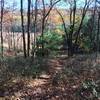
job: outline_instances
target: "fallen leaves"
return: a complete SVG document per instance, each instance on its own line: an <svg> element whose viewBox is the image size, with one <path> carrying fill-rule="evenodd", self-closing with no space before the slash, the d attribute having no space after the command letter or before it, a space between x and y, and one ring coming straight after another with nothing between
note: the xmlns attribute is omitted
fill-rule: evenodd
<svg viewBox="0 0 100 100"><path fill-rule="evenodd" d="M97 81L98 80L100 76L100 72L99 67L95 67L94 69L94 63L93 65L94 59L91 60L91 58L86 56L79 55L79 56L71 58L63 59L61 58L60 60L60 57L56 59L48 59L48 62L45 63L44 61L43 66L47 66L47 67L49 71L48 73L43 73L35 79L29 78L31 79L25 78L28 80L25 80L21 77L22 78L18 79L17 78L13 80L12 81L13 84L9 85L6 88L3 92L4 92L3 96L5 97L3 98L11 98L7 100L80 100L83 98L80 99L79 95L76 95L80 88L80 87L84 81L84 80L88 79L92 79L95 81ZM86 91L85 91L80 94L82 95L90 95L91 98L91 93ZM55 85L52 84L54 79L55 82L56 81L57 84ZM100 59L99 58L96 64L95 62L95 66L97 65ZM23 80L24 81L19 81L19 80ZM0 100L4 100L2 99L0 99Z"/></svg>

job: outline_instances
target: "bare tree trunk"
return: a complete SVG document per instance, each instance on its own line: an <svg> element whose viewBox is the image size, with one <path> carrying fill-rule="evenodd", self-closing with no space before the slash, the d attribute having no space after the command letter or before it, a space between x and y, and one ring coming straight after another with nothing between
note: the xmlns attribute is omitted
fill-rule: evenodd
<svg viewBox="0 0 100 100"><path fill-rule="evenodd" d="M97 41L97 52L96 57L99 51L99 40L100 28L100 11L98 11L98 22L97 35L96 39Z"/></svg>
<svg viewBox="0 0 100 100"><path fill-rule="evenodd" d="M38 0L35 0L35 13L34 26L34 48L33 55L35 59L35 53L36 41L36 33L37 29L36 31L37 27L37 15L38 11L37 7L38 3Z"/></svg>
<svg viewBox="0 0 100 100"><path fill-rule="evenodd" d="M86 15L86 13L89 7L91 0L87 0L89 1L85 0L85 4L83 8L82 14L82 18L78 29L76 33L75 45L76 44L77 44L79 36L83 23L84 19Z"/></svg>
<svg viewBox="0 0 100 100"><path fill-rule="evenodd" d="M44 27L45 21L43 18L42 23L42 31L41 35L42 39L42 51L45 51L44 50L44 40L43 42L44 38L44 31L45 25ZM42 52L42 56L44 56L44 53Z"/></svg>
<svg viewBox="0 0 100 100"><path fill-rule="evenodd" d="M21 24L22 28L23 40L23 44L24 56L26 59L26 48L25 35L24 26L24 22L23 9L23 0L21 0Z"/></svg>
<svg viewBox="0 0 100 100"><path fill-rule="evenodd" d="M1 55L3 59L3 18L4 6L4 0L1 0Z"/></svg>
<svg viewBox="0 0 100 100"><path fill-rule="evenodd" d="M70 57L71 56L73 55L73 48L72 48L72 35L74 30L74 23L75 23L75 12L76 12L76 8L75 8L75 11L74 14L73 14L73 10L72 9L70 10L70 33L67 32L67 27L66 27L65 21L64 21L63 15L57 10L58 14L60 15L61 18L63 23L63 26L64 26L64 31L65 31L65 37L67 41L67 46L68 46L68 56ZM72 17L72 13L74 17ZM72 21L73 21L73 25L72 25ZM73 19L72 18L73 18ZM73 28L73 29L72 29Z"/></svg>
<svg viewBox="0 0 100 100"><path fill-rule="evenodd" d="M73 50L73 45L72 41L73 37L72 39L73 36L75 24L76 14L76 0L74 0L74 4L73 9L74 10L70 11L70 18L71 16L70 21L70 31L69 35L68 44L69 45L68 48L69 48L68 51L68 56L70 56L68 57L73 56L74 51ZM72 16L73 14L73 18Z"/></svg>
<svg viewBox="0 0 100 100"><path fill-rule="evenodd" d="M92 19L90 24L91 24L89 28L90 29L90 40L91 40L91 42L93 42L93 38L92 38L92 35L94 34L94 27L95 27L96 8L97 9L96 0L94 1L94 9L93 9L93 14L92 14L91 18ZM91 23L92 23L92 24Z"/></svg>
<svg viewBox="0 0 100 100"><path fill-rule="evenodd" d="M43 7L42 20L42 30L41 34L42 42L42 56L44 56L44 40L43 42L44 34L45 24L46 20L54 6L55 5L62 0L55 0L53 3L53 0L50 0L50 6L48 11L47 12L45 2L46 1L42 0Z"/></svg>
<svg viewBox="0 0 100 100"><path fill-rule="evenodd" d="M14 29L12 35L13 33L13 46L14 52L16 50L15 43L15 36Z"/></svg>
<svg viewBox="0 0 100 100"><path fill-rule="evenodd" d="M11 48L11 38L9 30L8 31L8 49L10 52Z"/></svg>
<svg viewBox="0 0 100 100"><path fill-rule="evenodd" d="M11 23L12 29L13 30L9 30L12 32L12 40L13 44L12 42L13 46L14 47L12 47L14 51L16 50L15 43L15 34L13 25L15 24L13 23L14 17L14 12L16 8L15 9L16 5L16 3L17 2L13 1L12 8L12 15L11 13L12 17Z"/></svg>
<svg viewBox="0 0 100 100"><path fill-rule="evenodd" d="M27 21L27 56L31 55L30 54L30 10L31 4L31 0L28 0L28 9L27 16L28 20Z"/></svg>

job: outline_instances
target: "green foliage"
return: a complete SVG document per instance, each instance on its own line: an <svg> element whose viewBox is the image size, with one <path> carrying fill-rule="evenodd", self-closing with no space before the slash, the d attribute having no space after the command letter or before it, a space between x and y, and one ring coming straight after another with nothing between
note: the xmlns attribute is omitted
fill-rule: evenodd
<svg viewBox="0 0 100 100"><path fill-rule="evenodd" d="M0 90L2 87L3 86L11 79L12 75L9 70L9 68L6 62L6 60L7 59L3 58L4 59L0 58Z"/></svg>
<svg viewBox="0 0 100 100"><path fill-rule="evenodd" d="M63 40L62 35L61 35L57 33L48 31L49 32L44 33L44 34L43 38L42 36L37 37L36 46L35 50L34 48L32 49L36 51L36 53L38 56L43 54L41 53L45 53L44 56L46 54L47 56L49 52L50 53L52 51L59 50L61 46L62 40ZM44 49L42 51L42 43L44 45Z"/></svg>
<svg viewBox="0 0 100 100"><path fill-rule="evenodd" d="M44 33L44 35L43 40L45 44L44 43L45 48L47 48L51 50L54 50L59 49L59 45L61 44L62 40L62 35L57 34L57 33L52 32L48 31L50 32ZM39 39L38 38L38 40L39 40Z"/></svg>
<svg viewBox="0 0 100 100"><path fill-rule="evenodd" d="M95 42L96 44L97 29L96 31L97 24L96 17L94 20L93 16L89 17L87 17L89 16L85 17L82 29L81 30L80 41L81 39L80 43L81 42L80 44L83 48L84 50L90 52L91 51L95 51L96 47ZM94 24L93 25L93 23L94 23Z"/></svg>
<svg viewBox="0 0 100 100"><path fill-rule="evenodd" d="M90 39L89 38L85 38L81 41L80 45L82 49L83 48L84 51L89 52L92 50L93 45Z"/></svg>
<svg viewBox="0 0 100 100"><path fill-rule="evenodd" d="M91 100L89 99L94 100L97 98L98 99L99 98L99 94L100 94L98 91L98 87L99 88L97 84L97 83L92 80L88 80L90 79L86 80L82 83L82 85L80 89L80 94L83 98Z"/></svg>

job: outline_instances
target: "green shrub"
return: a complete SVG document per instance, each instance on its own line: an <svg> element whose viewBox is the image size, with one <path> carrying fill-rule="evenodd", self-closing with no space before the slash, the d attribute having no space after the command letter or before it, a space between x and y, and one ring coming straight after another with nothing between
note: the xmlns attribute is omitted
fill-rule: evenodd
<svg viewBox="0 0 100 100"><path fill-rule="evenodd" d="M33 45L33 51L35 51L38 57L40 55L41 57L42 54L46 55L50 54L50 52L57 50L59 50L61 46L62 40L63 40L62 35L61 35L57 33L48 31L49 32L44 33L44 34L43 38L42 36L37 37L36 45L35 49ZM44 45L44 49L42 49L42 43Z"/></svg>
<svg viewBox="0 0 100 100"><path fill-rule="evenodd" d="M90 79L86 80L82 83L80 90L80 96L87 100L94 100L99 98L100 96L100 94L98 90L99 86L98 87L97 83L92 80L88 80Z"/></svg>
<svg viewBox="0 0 100 100"><path fill-rule="evenodd" d="M10 82L10 80L12 76L12 75L9 70L9 68L6 62L6 59L1 59L0 57L0 89L3 88L4 85L8 83L9 80Z"/></svg>
<svg viewBox="0 0 100 100"><path fill-rule="evenodd" d="M25 60L23 57L20 56L16 56L18 57L9 57L7 58L3 61L0 60L0 65L2 61L3 63L0 67L1 67L0 72L0 78L4 79L5 76L5 80L9 75L9 74L14 76L11 77L15 77L17 76L20 77L18 76L27 77L33 77L34 78L38 76L43 72L47 70L47 65L46 68L43 64L46 62L48 62L44 60L44 62L42 58L39 58L35 59L35 61L33 61L33 59L31 57L27 57Z"/></svg>
<svg viewBox="0 0 100 100"><path fill-rule="evenodd" d="M94 44L90 42L92 41L87 37L81 40L83 41L80 41L80 47L83 48L84 51L88 53L92 51L93 45Z"/></svg>

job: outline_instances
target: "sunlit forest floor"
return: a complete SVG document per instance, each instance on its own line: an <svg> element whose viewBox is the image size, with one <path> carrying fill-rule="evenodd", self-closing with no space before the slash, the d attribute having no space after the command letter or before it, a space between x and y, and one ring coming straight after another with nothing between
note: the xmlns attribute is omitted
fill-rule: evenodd
<svg viewBox="0 0 100 100"><path fill-rule="evenodd" d="M100 100L99 97L96 97L96 94L92 93L91 90L92 89L88 89L89 85L85 88L83 87L83 83L86 81L90 81L93 86L94 86L93 89L94 91L95 87L98 88L96 92L97 92L97 95L100 91L100 62L99 55L97 59L96 58L95 54L86 54L82 55L76 55L70 58L69 58L65 55L61 55L58 57L38 58L37 57L34 61L30 58L26 59L26 60L21 57L17 57L5 58L5 60L1 61L1 65L0 67L7 66L7 68L4 67L1 72L0 80L1 78L2 80L0 84L0 100ZM96 83L96 87L95 85Z"/></svg>

